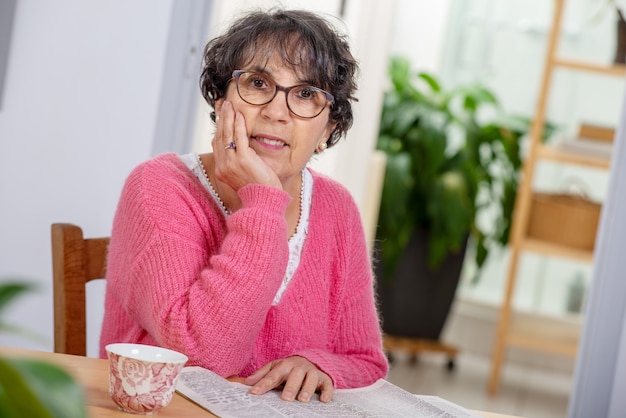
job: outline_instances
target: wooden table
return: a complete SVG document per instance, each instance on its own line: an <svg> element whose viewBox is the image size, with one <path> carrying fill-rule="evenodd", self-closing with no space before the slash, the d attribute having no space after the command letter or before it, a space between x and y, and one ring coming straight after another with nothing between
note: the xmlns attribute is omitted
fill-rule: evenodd
<svg viewBox="0 0 626 418"><path fill-rule="evenodd" d="M45 360L61 366L76 378L85 391L89 416L93 418L110 417L130 417L131 414L120 411L111 399L108 392L108 360L70 355L5 347L0 347L0 357L21 357ZM216 416L176 393L169 405L158 412L158 416L162 418L173 417L188 417L192 418L199 417L203 418ZM511 416L481 411L473 411L485 418L516 418Z"/></svg>
<svg viewBox="0 0 626 418"><path fill-rule="evenodd" d="M112 401L108 392L108 360L78 356L4 347L0 347L0 356L24 357L45 360L61 366L77 379L85 391L89 416L93 418L108 417L123 417L128 418L132 415L119 410L116 404ZM166 407L158 411L158 417L164 418L169 417L200 417L204 418L216 416L198 406L175 392L172 402Z"/></svg>

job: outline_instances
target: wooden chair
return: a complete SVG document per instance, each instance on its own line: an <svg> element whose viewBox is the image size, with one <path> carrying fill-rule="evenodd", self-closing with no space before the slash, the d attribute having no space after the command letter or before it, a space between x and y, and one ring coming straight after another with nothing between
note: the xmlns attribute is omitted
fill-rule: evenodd
<svg viewBox="0 0 626 418"><path fill-rule="evenodd" d="M109 237L84 239L82 229L76 225L60 223L56 223L51 225L54 308L54 352L86 356L87 349L86 336L86 285L89 281L100 278L104 278L107 250L109 241Z"/></svg>

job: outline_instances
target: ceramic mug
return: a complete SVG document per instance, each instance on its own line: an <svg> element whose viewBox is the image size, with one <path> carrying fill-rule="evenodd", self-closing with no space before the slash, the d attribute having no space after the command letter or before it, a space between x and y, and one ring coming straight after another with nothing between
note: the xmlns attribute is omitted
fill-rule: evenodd
<svg viewBox="0 0 626 418"><path fill-rule="evenodd" d="M112 399L122 411L138 414L151 415L169 404L174 394L176 382L181 371L188 359L184 354L164 348L149 345L125 343L116 343L105 346L109 362L109 392Z"/></svg>

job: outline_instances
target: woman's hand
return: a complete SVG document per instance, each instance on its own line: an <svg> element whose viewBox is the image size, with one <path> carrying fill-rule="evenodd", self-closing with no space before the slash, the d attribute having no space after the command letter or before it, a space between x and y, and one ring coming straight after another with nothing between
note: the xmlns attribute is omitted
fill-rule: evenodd
<svg viewBox="0 0 626 418"><path fill-rule="evenodd" d="M250 393L260 395L280 386L284 383L281 397L283 400L290 401L296 399L303 402L308 402L316 391L320 391L320 401L325 402L329 402L333 395L333 384L330 377L319 369L312 363L304 357L296 356L293 356L282 359L273 361L265 365L245 379L245 384L252 386Z"/></svg>
<svg viewBox="0 0 626 418"><path fill-rule="evenodd" d="M215 158L215 174L218 180L227 184L235 191L244 186L251 183L266 184L282 188L279 178L276 174L249 146L249 140L243 115L235 110L231 102L225 100L220 107L219 119L217 119L217 129L212 142L213 151ZM232 141L235 145L234 149L229 147Z"/></svg>

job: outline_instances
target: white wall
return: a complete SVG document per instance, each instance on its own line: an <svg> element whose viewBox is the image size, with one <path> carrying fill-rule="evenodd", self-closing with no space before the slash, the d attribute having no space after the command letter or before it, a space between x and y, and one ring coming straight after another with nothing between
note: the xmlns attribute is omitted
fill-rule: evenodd
<svg viewBox="0 0 626 418"><path fill-rule="evenodd" d="M54 222L74 222L84 227L87 236L109 235L114 211L124 179L135 164L150 157L159 97L171 6L170 0L98 1L65 0L47 1L24 0L17 3L3 105L0 111L0 278L16 275L39 283L41 291L18 302L3 319L45 335L45 343L0 334L0 345L16 345L40 349L52 349L52 316L50 224Z"/></svg>
<svg viewBox="0 0 626 418"><path fill-rule="evenodd" d="M390 48L392 53L406 56L416 69L436 74L442 70L443 52L446 39L450 32L448 25L451 0L427 1L397 0L394 16L394 23L391 38Z"/></svg>

